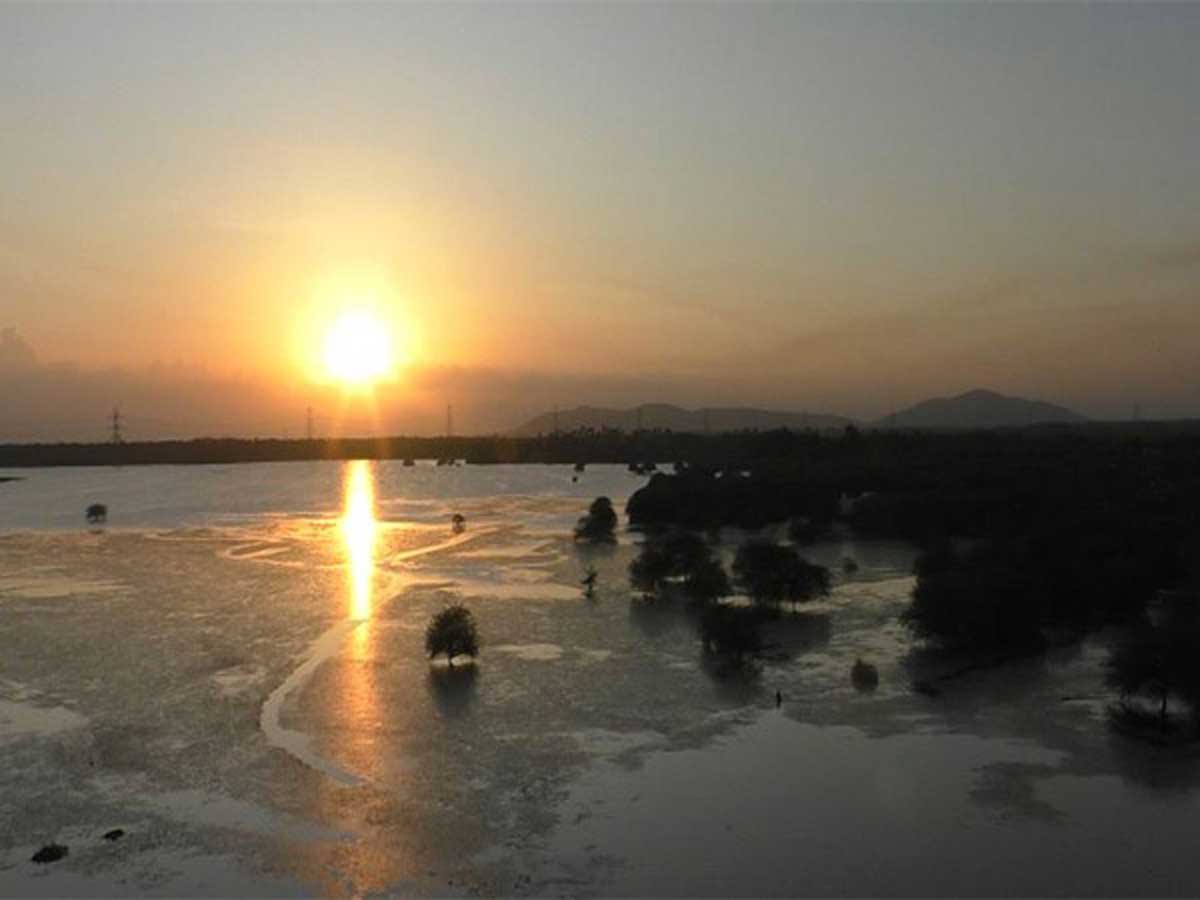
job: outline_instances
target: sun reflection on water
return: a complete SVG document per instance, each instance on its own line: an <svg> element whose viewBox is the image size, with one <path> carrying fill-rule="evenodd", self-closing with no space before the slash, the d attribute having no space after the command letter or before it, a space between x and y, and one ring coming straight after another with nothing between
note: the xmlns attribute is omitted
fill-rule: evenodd
<svg viewBox="0 0 1200 900"><path fill-rule="evenodd" d="M377 525L375 514L374 475L370 461L357 460L347 463L344 480L344 512L340 523L349 567L350 593L349 618L363 620L370 618L372 607L372 588Z"/></svg>

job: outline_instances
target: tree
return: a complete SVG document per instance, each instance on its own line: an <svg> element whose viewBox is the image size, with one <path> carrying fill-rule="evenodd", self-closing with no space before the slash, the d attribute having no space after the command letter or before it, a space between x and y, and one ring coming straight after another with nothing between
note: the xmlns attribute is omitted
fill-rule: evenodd
<svg viewBox="0 0 1200 900"><path fill-rule="evenodd" d="M1033 578L1021 548L1008 542L989 542L962 554L946 543L936 545L916 561L917 581L912 593L912 603L902 614L902 620L916 636L952 649L1026 649L1038 647L1042 641L1042 622L1043 592Z"/></svg>
<svg viewBox="0 0 1200 900"><path fill-rule="evenodd" d="M616 541L615 530L618 520L610 499L606 497L598 497L592 502L586 515L580 518L575 528L574 535L576 541L612 543Z"/></svg>
<svg viewBox="0 0 1200 900"><path fill-rule="evenodd" d="M713 556L711 547L697 534L681 530L676 530L647 536L638 555L629 566L630 582L647 599L661 592L668 582L677 582L691 599L703 602L714 600L731 593L729 582L722 566Z"/></svg>
<svg viewBox="0 0 1200 900"><path fill-rule="evenodd" d="M695 562L684 579L683 586L685 592L691 600L698 603L711 604L732 593L732 587L724 568L718 560L709 555Z"/></svg>
<svg viewBox="0 0 1200 900"><path fill-rule="evenodd" d="M829 595L831 580L828 568L805 561L793 547L781 545L767 540L753 539L740 546L732 566L735 584L756 602L776 607L785 601L796 604Z"/></svg>
<svg viewBox="0 0 1200 900"><path fill-rule="evenodd" d="M430 659L444 653L451 668L456 656L477 656L479 641L476 624L473 616L467 608L459 603L444 609L435 615L427 627L425 646Z"/></svg>
<svg viewBox="0 0 1200 900"><path fill-rule="evenodd" d="M705 649L718 654L731 656L739 664L745 655L755 653L761 648L761 639L758 631L755 612L749 608L717 604L713 604L706 608L700 621L701 639Z"/></svg>
<svg viewBox="0 0 1200 900"><path fill-rule="evenodd" d="M1106 683L1121 692L1124 711L1131 712L1130 700L1139 696L1153 698L1160 730L1165 732L1169 724L1169 700L1173 697L1190 708L1194 717L1200 716L1200 604L1197 597L1188 591L1165 596L1138 625L1130 629L1114 648L1106 665Z"/></svg>
<svg viewBox="0 0 1200 900"><path fill-rule="evenodd" d="M673 567L671 557L658 542L648 541L643 544L639 555L630 563L629 570L630 581L634 588L642 593L644 599L649 599L658 593L664 583L672 575Z"/></svg>

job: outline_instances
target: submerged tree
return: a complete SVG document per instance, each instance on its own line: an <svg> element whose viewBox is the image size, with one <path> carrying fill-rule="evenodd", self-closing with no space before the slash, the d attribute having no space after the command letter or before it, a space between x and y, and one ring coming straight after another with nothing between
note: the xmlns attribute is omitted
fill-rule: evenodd
<svg viewBox="0 0 1200 900"><path fill-rule="evenodd" d="M435 615L427 627L425 642L425 648L431 660L440 654L446 654L448 664L452 667L455 656L466 656L475 657L478 652L479 641L477 627L473 616L467 608L459 603L444 609Z"/></svg>
<svg viewBox="0 0 1200 900"><path fill-rule="evenodd" d="M778 544L767 540L755 539L742 544L738 550L732 567L736 585L757 603L775 607L788 601L794 605L828 595L830 590L830 573L825 567L805 561L793 547Z"/></svg>
<svg viewBox="0 0 1200 900"><path fill-rule="evenodd" d="M683 580L683 589L689 599L697 603L711 604L732 593L732 586L724 568L718 560L710 555L695 562Z"/></svg>
<svg viewBox="0 0 1200 900"><path fill-rule="evenodd" d="M757 624L757 614L753 609L721 604L713 604L706 608L700 621L701 640L707 651L726 656L740 664L746 655L758 652L762 646Z"/></svg>
<svg viewBox="0 0 1200 900"><path fill-rule="evenodd" d="M647 599L661 595L668 584L677 585L690 600L703 603L714 601L731 593L732 589L724 569L714 555L711 547L699 536L690 532L679 530L647 537L638 556L631 563L629 569L631 583Z"/></svg>
<svg viewBox="0 0 1200 900"><path fill-rule="evenodd" d="M610 499L606 497L598 497L591 504L587 514L579 519L574 531L574 537L576 541L603 543L611 543L616 541L615 530L618 520Z"/></svg>
<svg viewBox="0 0 1200 900"><path fill-rule="evenodd" d="M648 600L658 594L667 580L673 574L673 566L671 557L659 542L648 541L643 544L638 556L630 563L629 570L630 581L633 587L642 594L643 599Z"/></svg>
<svg viewBox="0 0 1200 900"><path fill-rule="evenodd" d="M910 605L901 615L902 620L916 636L950 649L963 650L1003 650L1036 648L1042 644L1041 615L1041 595L1018 548L1005 543L992 542L960 553L947 543L938 544L918 558L915 567L917 578Z"/></svg>
<svg viewBox="0 0 1200 900"><path fill-rule="evenodd" d="M1122 713L1136 717L1138 712L1135 702L1139 697L1152 700L1160 731L1169 730L1169 701L1173 698L1190 709L1194 718L1200 718L1200 606L1191 592L1164 596L1137 626L1130 629L1114 648L1107 663L1106 680L1109 686L1121 691Z"/></svg>

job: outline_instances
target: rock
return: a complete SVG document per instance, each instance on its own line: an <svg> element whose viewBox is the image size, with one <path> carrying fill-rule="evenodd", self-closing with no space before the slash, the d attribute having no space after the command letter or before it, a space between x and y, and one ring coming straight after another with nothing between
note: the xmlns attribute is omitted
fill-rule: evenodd
<svg viewBox="0 0 1200 900"><path fill-rule="evenodd" d="M123 837L125 833L123 829L117 828L106 832L103 836L103 839L107 841L115 841Z"/></svg>
<svg viewBox="0 0 1200 900"><path fill-rule="evenodd" d="M854 687L860 691L872 691L879 685L879 675L878 670L874 665L864 662L861 658L856 660L851 671L851 680Z"/></svg>
<svg viewBox="0 0 1200 900"><path fill-rule="evenodd" d="M40 864L46 864L57 861L65 857L69 854L69 848L65 845L61 845L54 842L44 846L35 853L31 858L32 862Z"/></svg>

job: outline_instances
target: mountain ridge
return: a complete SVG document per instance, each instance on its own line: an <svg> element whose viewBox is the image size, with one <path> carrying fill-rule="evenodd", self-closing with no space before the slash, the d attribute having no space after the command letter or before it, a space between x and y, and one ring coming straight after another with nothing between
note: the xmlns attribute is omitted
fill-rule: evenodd
<svg viewBox="0 0 1200 900"><path fill-rule="evenodd" d="M932 428L963 429L1017 427L1040 424L1082 423L1088 421L1086 417L1068 408L1042 401L1004 395L988 389L976 388L954 396L929 398L869 423L875 428Z"/></svg>
<svg viewBox="0 0 1200 900"><path fill-rule="evenodd" d="M1017 427L1040 424L1084 423L1088 418L1066 407L1043 401L1005 395L988 389L975 388L957 395L929 398L867 423L833 413L781 411L739 406L709 407L694 409L663 403L650 403L624 408L583 405L564 410L539 414L509 432L513 436L525 437L591 428L633 431L640 429L662 429L686 433L724 432L748 430L794 429L839 429L849 425L882 429L968 429Z"/></svg>

